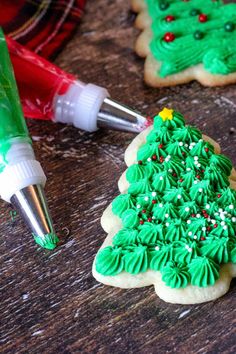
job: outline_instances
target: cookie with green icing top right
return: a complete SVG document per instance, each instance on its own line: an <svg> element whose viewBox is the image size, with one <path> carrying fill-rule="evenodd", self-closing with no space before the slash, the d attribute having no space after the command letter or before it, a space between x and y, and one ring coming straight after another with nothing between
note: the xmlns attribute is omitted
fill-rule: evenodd
<svg viewBox="0 0 236 354"><path fill-rule="evenodd" d="M235 47L236 39L236 3L225 4L220 0L192 0L188 1L170 0L131 0L131 4L134 11L138 13L136 21L136 25L142 32L138 38L135 47L137 54L145 58L144 77L146 83L154 87L169 86L186 83L195 79L205 86L215 86L224 85L236 82L236 51Z"/></svg>
<svg viewBox="0 0 236 354"><path fill-rule="evenodd" d="M227 292L231 280L236 274L236 186L235 175L230 159L219 153L219 146L211 139L203 135L197 128L186 125L184 117L172 109L165 108L154 117L154 124L136 137L127 149L125 156L128 168L118 184L123 193L114 198L113 202L105 211L102 218L102 225L108 235L94 261L93 272L95 278L105 284L117 286L122 288L139 287L154 284L157 294L166 301L177 303L199 303L215 299Z"/></svg>

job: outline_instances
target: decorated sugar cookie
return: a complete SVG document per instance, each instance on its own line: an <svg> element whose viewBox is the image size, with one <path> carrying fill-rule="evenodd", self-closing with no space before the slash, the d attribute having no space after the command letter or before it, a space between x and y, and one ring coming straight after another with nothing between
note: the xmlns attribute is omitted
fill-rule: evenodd
<svg viewBox="0 0 236 354"><path fill-rule="evenodd" d="M197 80L202 84L206 86L212 86L223 85L236 82L236 4L225 4L221 1L217 0L131 0L134 11L139 12L135 25L143 31L136 42L136 50L139 55L146 58L144 71L145 81L152 86L158 87L174 85L188 82L192 80Z"/></svg>
<svg viewBox="0 0 236 354"><path fill-rule="evenodd" d="M168 302L188 304L204 302L218 298L227 292L232 278L236 273L236 180L231 161L220 153L219 145L211 139L203 135L197 128L186 125L184 117L172 109L164 108L154 119L154 124L136 137L126 151L125 158L128 168L119 180L120 193L105 211L101 219L102 226L108 235L97 255L93 267L93 276L102 283L123 288L141 287L154 284L157 295Z"/></svg>

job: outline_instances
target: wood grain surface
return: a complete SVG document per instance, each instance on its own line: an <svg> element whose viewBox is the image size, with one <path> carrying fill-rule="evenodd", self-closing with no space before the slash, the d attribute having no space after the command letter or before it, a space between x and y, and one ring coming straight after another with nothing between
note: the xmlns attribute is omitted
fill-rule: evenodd
<svg viewBox="0 0 236 354"><path fill-rule="evenodd" d="M0 353L186 353L236 353L235 327L236 289L234 280L228 294L214 302L193 306L170 305L157 298L152 287L139 289L122 290L101 285L91 276L91 266L97 250L106 236L100 226L99 220L103 210L118 193L117 181L125 167L123 157L125 149L133 137L129 134L103 131L93 134L84 133L72 127L37 121L27 121L33 138L36 155L41 161L48 178L46 193L56 228L64 243L53 252L43 250L36 246L19 217L15 216L10 206L0 202L0 257L1 263L0 300ZM188 122L195 125L220 143L224 153L230 157L236 166L235 146L236 98L235 86L216 88L203 88L196 82L186 85L162 89L150 89L143 82L143 61L137 57L132 48L138 33L133 27L135 16L130 10L128 0L88 0L86 11L82 25L56 61L61 67L77 75L82 80L104 86L110 91L112 97L138 109L143 113L152 114L165 105L178 109L188 118Z"/></svg>

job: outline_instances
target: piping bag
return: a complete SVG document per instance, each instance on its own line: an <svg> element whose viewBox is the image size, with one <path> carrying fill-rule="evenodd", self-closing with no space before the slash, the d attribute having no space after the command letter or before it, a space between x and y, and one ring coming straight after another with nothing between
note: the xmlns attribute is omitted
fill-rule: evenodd
<svg viewBox="0 0 236 354"><path fill-rule="evenodd" d="M58 240L54 230L44 194L43 188L46 182L46 177L40 164L35 158L31 140L28 131L21 107L14 75L5 39L2 31L0 28L0 50L1 54L0 61L0 149L0 194L2 199L13 204L15 208L23 218L29 227L36 242L41 246L48 249L54 249Z"/></svg>
<svg viewBox="0 0 236 354"><path fill-rule="evenodd" d="M100 128L105 128L129 132L138 133L149 125L149 121L139 113L111 99L106 89L92 84L86 84L80 81L74 76L62 70L58 67L32 52L9 37L6 37L9 51L14 70L24 114L28 118L51 120L55 122L67 123L86 131L93 132Z"/></svg>

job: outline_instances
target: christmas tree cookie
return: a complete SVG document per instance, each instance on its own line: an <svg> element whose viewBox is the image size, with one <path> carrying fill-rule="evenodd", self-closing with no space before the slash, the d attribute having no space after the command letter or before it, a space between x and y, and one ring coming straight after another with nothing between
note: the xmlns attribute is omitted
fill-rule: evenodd
<svg viewBox="0 0 236 354"><path fill-rule="evenodd" d="M120 178L119 187L121 194L117 196L103 214L101 222L103 228L108 234L107 238L96 256L93 266L93 276L102 283L123 288L141 287L153 284L159 297L168 302L188 304L204 302L218 298L228 291L231 280L236 274L236 176L230 160L220 153L219 145L210 138L205 136L196 128L185 125L184 117L179 113L171 109L164 108L154 119L154 124L138 135L126 150L125 159L128 168Z"/></svg>
<svg viewBox="0 0 236 354"><path fill-rule="evenodd" d="M184 83L194 80L198 80L202 85L209 86L225 85L236 82L236 4L225 4L221 1L215 0L131 0L132 8L140 14L137 17L136 26L143 31L136 42L136 52L142 57L146 58L144 72L145 81L150 85L155 87L168 86Z"/></svg>

